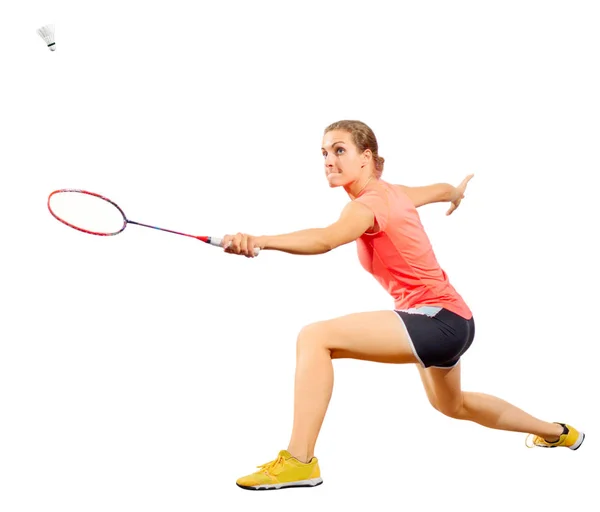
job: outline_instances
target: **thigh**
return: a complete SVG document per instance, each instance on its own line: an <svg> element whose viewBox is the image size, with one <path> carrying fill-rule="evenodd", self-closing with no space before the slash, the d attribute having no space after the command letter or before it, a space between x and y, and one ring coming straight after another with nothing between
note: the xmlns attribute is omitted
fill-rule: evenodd
<svg viewBox="0 0 600 512"><path fill-rule="evenodd" d="M425 368L421 365L417 365L417 366L423 386L427 397L432 406L437 409L437 398L435 394L435 390L433 382L431 380L430 369Z"/></svg>
<svg viewBox="0 0 600 512"><path fill-rule="evenodd" d="M450 414L460 408L462 404L461 375L461 363L459 362L451 368L424 368L419 365L418 368L425 390L429 400L435 408L446 414Z"/></svg>
<svg viewBox="0 0 600 512"><path fill-rule="evenodd" d="M329 350L332 358L348 358L386 363L416 363L417 359L413 351L404 323L394 311L378 311L357 313L318 322L311 324L303 329L299 338L299 342L306 343L312 343L318 340Z"/></svg>

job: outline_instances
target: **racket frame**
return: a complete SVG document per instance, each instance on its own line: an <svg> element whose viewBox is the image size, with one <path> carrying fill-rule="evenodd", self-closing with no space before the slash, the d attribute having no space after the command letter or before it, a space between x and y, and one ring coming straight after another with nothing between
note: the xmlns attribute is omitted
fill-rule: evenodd
<svg viewBox="0 0 600 512"><path fill-rule="evenodd" d="M48 208L53 217L62 223L81 232L98 236L112 236L122 233L128 224L133 224L158 230L172 233L196 239L217 247L223 247L222 238L210 236L197 236L141 223L127 219L126 215L119 205L106 197L96 193L80 189L59 189L54 191L49 195L47 203ZM110 233L98 232L87 230L74 225L57 216L53 211L50 205L50 200L56 193L81 193L86 194L103 200L115 207L119 211L123 218L123 225L118 231ZM260 251L259 248L255 248L255 255L258 255Z"/></svg>

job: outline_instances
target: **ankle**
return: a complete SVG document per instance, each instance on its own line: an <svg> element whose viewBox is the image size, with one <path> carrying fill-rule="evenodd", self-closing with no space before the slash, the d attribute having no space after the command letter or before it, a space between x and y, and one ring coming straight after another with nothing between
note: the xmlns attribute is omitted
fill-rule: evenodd
<svg viewBox="0 0 600 512"><path fill-rule="evenodd" d="M313 457L314 456L305 455L307 456L297 456L293 454L292 454L295 459L304 464L308 464Z"/></svg>
<svg viewBox="0 0 600 512"><path fill-rule="evenodd" d="M550 435L546 436L544 436L544 440L551 443L557 442L560 438L560 437L564 432L564 427L558 423L554 423L551 431Z"/></svg>
<svg viewBox="0 0 600 512"><path fill-rule="evenodd" d="M288 448L288 452L292 455L292 457L304 464L307 464L313 457L313 455L309 453L305 450L296 450Z"/></svg>

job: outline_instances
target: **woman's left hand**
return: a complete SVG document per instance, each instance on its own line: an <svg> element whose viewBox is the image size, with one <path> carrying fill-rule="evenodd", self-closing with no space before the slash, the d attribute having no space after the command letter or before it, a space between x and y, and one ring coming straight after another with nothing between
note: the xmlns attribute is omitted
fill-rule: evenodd
<svg viewBox="0 0 600 512"><path fill-rule="evenodd" d="M262 249L264 248L264 242L263 237L259 236L257 237L242 233L238 233L235 235L227 235L223 237L223 245L225 252L232 254L237 254L252 258L256 256L254 252L255 248Z"/></svg>
<svg viewBox="0 0 600 512"><path fill-rule="evenodd" d="M446 213L446 215L451 215L459 206L462 200L465 196L466 187L468 183L475 174L469 174L459 185L459 186L454 189L450 203L452 203L449 209Z"/></svg>

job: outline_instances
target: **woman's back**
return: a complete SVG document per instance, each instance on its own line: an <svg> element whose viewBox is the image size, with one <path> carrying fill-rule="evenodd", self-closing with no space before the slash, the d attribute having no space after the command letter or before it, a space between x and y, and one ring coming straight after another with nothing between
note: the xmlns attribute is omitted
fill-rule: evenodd
<svg viewBox="0 0 600 512"><path fill-rule="evenodd" d="M443 307L467 319L471 318L472 313L462 298L450 283L448 277L438 262L429 239L423 227L417 210L409 198L399 187L381 180L377 180L360 193L355 201L365 204L373 211L376 221L376 227L373 233L367 232L357 240L358 257L361 264L390 294L395 300L395 309L407 309L423 306L436 306Z"/></svg>

